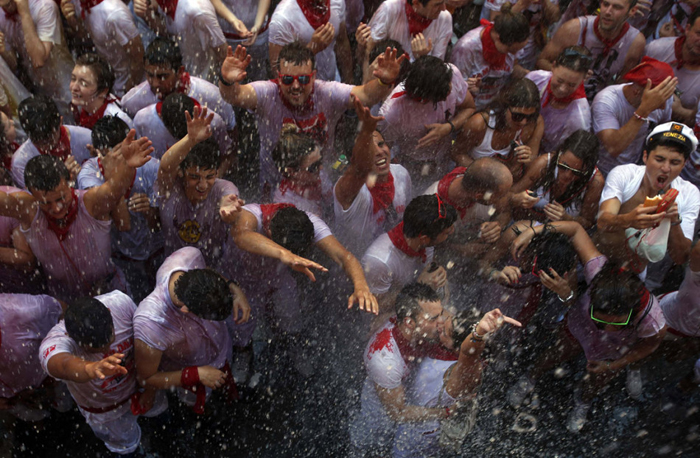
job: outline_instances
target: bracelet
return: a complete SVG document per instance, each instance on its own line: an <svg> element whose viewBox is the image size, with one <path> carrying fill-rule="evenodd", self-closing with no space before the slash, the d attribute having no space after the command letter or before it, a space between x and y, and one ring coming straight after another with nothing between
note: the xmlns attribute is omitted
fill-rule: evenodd
<svg viewBox="0 0 700 458"><path fill-rule="evenodd" d="M450 410L448 406L445 407L446 417L444 418L448 418L449 417L451 413L450 414Z"/></svg>
<svg viewBox="0 0 700 458"><path fill-rule="evenodd" d="M475 323L471 326L471 334L472 336L471 341L474 342L483 342L484 340L485 335L479 335L476 330L478 325L479 324Z"/></svg>
<svg viewBox="0 0 700 458"><path fill-rule="evenodd" d="M570 293L565 299L562 299L557 293L557 298L563 303L565 303L571 300L574 296L574 292L572 289Z"/></svg>
<svg viewBox="0 0 700 458"><path fill-rule="evenodd" d="M682 218L679 214L679 220L676 222L675 223L671 223L671 226L677 226L681 224L682 222Z"/></svg>
<svg viewBox="0 0 700 458"><path fill-rule="evenodd" d="M648 123L650 122L649 118L642 117L641 115L637 114L636 110L633 114L635 118L644 122Z"/></svg>
<svg viewBox="0 0 700 458"><path fill-rule="evenodd" d="M220 68L218 74L219 78L219 82L223 85L228 87L233 86L237 83L235 82L232 83L225 80L221 72L221 70Z"/></svg>
<svg viewBox="0 0 700 458"><path fill-rule="evenodd" d="M447 121L446 121L451 127L450 134L453 134L455 131L455 127L453 123L449 120Z"/></svg>
<svg viewBox="0 0 700 458"><path fill-rule="evenodd" d="M377 82L382 86L389 87L394 85L395 81L393 81L389 83L384 82L381 78L376 78Z"/></svg>

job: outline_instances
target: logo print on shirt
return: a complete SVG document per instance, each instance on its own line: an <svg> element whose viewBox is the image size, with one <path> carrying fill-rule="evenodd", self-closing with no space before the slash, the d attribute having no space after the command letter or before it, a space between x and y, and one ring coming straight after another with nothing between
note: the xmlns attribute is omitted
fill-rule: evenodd
<svg viewBox="0 0 700 458"><path fill-rule="evenodd" d="M185 242L191 244L197 243L200 239L202 234L200 226L198 222L194 220L187 220L181 224L177 224L177 221L174 222L177 228L179 237Z"/></svg>
<svg viewBox="0 0 700 458"><path fill-rule="evenodd" d="M327 120L325 114L321 112L310 118L301 120L297 120L293 118L283 118L282 124L293 124L297 126L300 131L310 136L320 144L325 144L327 140Z"/></svg>

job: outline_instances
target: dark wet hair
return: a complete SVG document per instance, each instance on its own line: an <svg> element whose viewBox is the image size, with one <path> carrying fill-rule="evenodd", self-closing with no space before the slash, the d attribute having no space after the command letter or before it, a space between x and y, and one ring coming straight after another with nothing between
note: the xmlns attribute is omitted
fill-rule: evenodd
<svg viewBox="0 0 700 458"><path fill-rule="evenodd" d="M399 293L395 302L395 309L397 317L397 321L401 322L404 318L409 317L415 319L417 314L422 310L418 301L436 302L441 300L435 290L428 285L416 282L412 282L404 286Z"/></svg>
<svg viewBox="0 0 700 458"><path fill-rule="evenodd" d="M692 148L687 148L680 144L678 141L665 138L659 135L656 135L646 143L644 150L649 154L659 147L665 147L682 155L686 161L693 152Z"/></svg>
<svg viewBox="0 0 700 458"><path fill-rule="evenodd" d="M108 308L101 302L95 298L88 297L84 297L76 300L67 307L64 318L65 327L69 337L75 341L80 347L98 349L109 345L112 338L112 334L114 329L112 316Z"/></svg>
<svg viewBox="0 0 700 458"><path fill-rule="evenodd" d="M555 175L558 162L561 156L567 152L571 152L575 156L583 161L582 169L586 175L577 178L557 200L560 204L566 208L571 207L574 203L578 203L582 202L585 195L584 191L587 187L596 167L600 143L596 135L580 128L567 138L559 147L556 152L550 160L548 167L544 169L542 174L532 187L532 189L537 189L542 188L545 192L551 189L555 182Z"/></svg>
<svg viewBox="0 0 700 458"><path fill-rule="evenodd" d="M373 63L379 55L384 54L387 48L397 49L397 57L399 57L406 53L401 44L392 39L386 38L375 43L368 56L368 64ZM399 73L396 82L399 82L404 80L411 65L408 59L402 61Z"/></svg>
<svg viewBox="0 0 700 458"><path fill-rule="evenodd" d="M113 148L124 141L130 130L129 126L122 119L115 115L113 116L108 115L99 119L92 128L91 139L93 147L101 151L105 151Z"/></svg>
<svg viewBox="0 0 700 458"><path fill-rule="evenodd" d="M541 270L551 276L550 268L553 269L561 276L575 268L578 263L578 255L571 242L570 238L564 234L549 229L549 227L545 227L543 232L535 235L525 251L524 258L531 260L531 264L535 264L536 272Z"/></svg>
<svg viewBox="0 0 700 458"><path fill-rule="evenodd" d="M217 170L221 164L221 157L219 144L211 137L196 144L189 152L179 166L183 171L191 167L197 167L201 170Z"/></svg>
<svg viewBox="0 0 700 458"><path fill-rule="evenodd" d="M315 141L311 136L299 131L295 124L290 124L283 125L279 140L272 152L272 158L278 170L284 174L285 168L298 168L304 157L312 153L318 147Z"/></svg>
<svg viewBox="0 0 700 458"><path fill-rule="evenodd" d="M426 100L433 102L435 108L437 108L437 103L447 99L451 89L450 84L452 80L453 72L452 68L442 60L436 57L426 55L419 58L411 64L404 81L404 87L407 94L411 97Z"/></svg>
<svg viewBox="0 0 700 458"><path fill-rule="evenodd" d="M32 142L43 142L51 140L59 129L61 125L61 116L55 102L51 98L44 96L34 96L25 99L18 105L18 115L20 123L23 129L27 134Z"/></svg>
<svg viewBox="0 0 700 458"><path fill-rule="evenodd" d="M194 111L195 104L193 99L186 95L178 92L173 92L164 98L161 110L161 118L166 128L172 136L179 140L183 138L187 135L187 124L185 111L189 112L191 116L194 116Z"/></svg>
<svg viewBox="0 0 700 458"><path fill-rule="evenodd" d="M695 22L700 16L700 10L699 8L695 8L690 15L687 24L691 29L694 26Z"/></svg>
<svg viewBox="0 0 700 458"><path fill-rule="evenodd" d="M177 43L167 38L161 37L156 37L147 48L144 55L144 61L146 65L157 65L170 67L173 71L178 72L182 65L183 59L180 49Z"/></svg>
<svg viewBox="0 0 700 458"><path fill-rule="evenodd" d="M636 273L626 269L619 263L615 261L608 261L596 275L591 282L588 291L590 298L590 305L595 311L610 315L615 315L619 316L628 314L633 311L628 327L634 326L634 322L643 318L650 310L653 300L645 286Z"/></svg>
<svg viewBox="0 0 700 458"><path fill-rule="evenodd" d="M228 281L216 272L210 269L194 269L185 272L175 281L174 290L177 297L188 309L192 313L202 319L213 321L222 321L232 314L233 295L230 290Z"/></svg>
<svg viewBox="0 0 700 458"><path fill-rule="evenodd" d="M571 46L564 49L555 60L554 65L561 66L578 73L587 74L588 70L591 68L593 61L591 53L585 46Z"/></svg>
<svg viewBox="0 0 700 458"><path fill-rule="evenodd" d="M315 54L309 49L306 46L303 42L297 40L295 41L283 46L278 57L278 62L273 62L272 65L276 66L279 70L280 62L284 60L294 65L303 65L310 61L313 69L315 69Z"/></svg>
<svg viewBox="0 0 700 458"><path fill-rule="evenodd" d="M25 185L27 189L47 192L55 189L64 179L67 183L70 179L70 173L65 165L59 158L48 155L40 155L30 159L27 163L24 172Z"/></svg>
<svg viewBox="0 0 700 458"><path fill-rule="evenodd" d="M528 40L530 33L530 27L529 20L522 12L512 12L512 4L506 2L501 8L500 13L494 21L494 30L499 34L499 39L504 45L509 46L516 43L521 43Z"/></svg>
<svg viewBox="0 0 700 458"><path fill-rule="evenodd" d="M409 203L404 212L403 223L404 223L403 230L405 237L412 238L422 235L428 236L432 240L455 223L457 219L457 212L451 205L443 201L434 194L417 196Z"/></svg>
<svg viewBox="0 0 700 458"><path fill-rule="evenodd" d="M77 58L75 62L76 66L84 66L89 68L95 76L97 84L97 92L107 89L107 95L111 92L115 79L114 73L108 62L100 56L92 53L88 53Z"/></svg>
<svg viewBox="0 0 700 458"><path fill-rule="evenodd" d="M313 224L306 213L294 207L286 207L278 210L273 217L270 223L270 236L273 241L284 248L299 256L306 257L314 241L314 228Z"/></svg>
<svg viewBox="0 0 700 458"><path fill-rule="evenodd" d="M493 102L487 105L481 112L486 113L493 111L495 118L495 130L502 130L507 127L506 112L510 108L535 108L535 114L539 114L540 108L540 98L539 91L534 82L527 78L523 78L507 85L496 97Z"/></svg>

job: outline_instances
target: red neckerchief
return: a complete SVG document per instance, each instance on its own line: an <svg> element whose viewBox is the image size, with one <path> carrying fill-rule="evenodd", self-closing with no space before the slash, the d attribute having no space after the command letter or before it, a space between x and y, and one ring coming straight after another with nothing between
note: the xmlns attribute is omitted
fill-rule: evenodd
<svg viewBox="0 0 700 458"><path fill-rule="evenodd" d="M454 361L458 359L458 355L454 352L445 349L438 344L428 343L422 344L418 346L412 346L400 330L395 317L391 317L389 321L395 325L392 329L392 335L401 354L402 358L407 365L416 362L417 358L429 357L435 359L441 360Z"/></svg>
<svg viewBox="0 0 700 458"><path fill-rule="evenodd" d="M295 207L294 205L286 203L279 203L277 204L266 204L260 205L262 216L262 224L263 230L266 235L270 235L270 225L273 218L280 209L291 207Z"/></svg>
<svg viewBox="0 0 700 458"><path fill-rule="evenodd" d="M621 31L618 36L611 40L604 38L600 33L598 29L599 21L600 17L598 15L594 21L593 30L596 37L603 43L604 47L602 54L603 56L607 56L611 49L622 39L629 29L630 27L629 23L625 22L623 26Z"/></svg>
<svg viewBox="0 0 700 458"><path fill-rule="evenodd" d="M48 155L52 156L57 157L64 162L71 153L71 147L69 135L68 130L65 126L60 126L60 136L59 140L57 144L54 148L45 151L38 148L37 149L41 155Z"/></svg>
<svg viewBox="0 0 700 458"><path fill-rule="evenodd" d="M162 112L162 108L163 102L161 101L156 103L156 110L158 115L161 116ZM193 102L195 107L197 107L201 109L201 105L198 101L193 98L191 98Z"/></svg>
<svg viewBox="0 0 700 458"><path fill-rule="evenodd" d="M584 86L583 81L579 86L573 93L566 97L560 98L556 98L553 94L551 87L551 77L545 90L542 104L542 108L552 101L559 103L568 104L573 101L579 99L585 99L586 95Z"/></svg>
<svg viewBox="0 0 700 458"><path fill-rule="evenodd" d="M19 21L19 15L17 9L13 12L9 12L6 8L3 7L2 9L7 19L15 23Z"/></svg>
<svg viewBox="0 0 700 458"><path fill-rule="evenodd" d="M481 35L482 51L482 55L485 60L493 70L506 69L506 60L507 54L503 54L498 51L495 45L495 43L491 36L491 32L494 26L493 23L484 19L481 19L480 23L484 28Z"/></svg>
<svg viewBox="0 0 700 458"><path fill-rule="evenodd" d="M315 30L324 25L329 21L331 14L330 0L326 0L321 3L311 0L297 0L297 3L305 17L314 30Z"/></svg>
<svg viewBox="0 0 700 458"><path fill-rule="evenodd" d="M395 188L393 176L390 171L386 181L381 183L377 182L375 184L369 191L372 197L373 205L373 213L375 214L381 210L386 210L393 202L395 194Z"/></svg>
<svg viewBox="0 0 700 458"><path fill-rule="evenodd" d="M421 33L432 23L433 19L428 19L420 15L415 11L410 2L406 1L405 4L405 11L408 22L410 35L414 36Z"/></svg>
<svg viewBox="0 0 700 458"><path fill-rule="evenodd" d="M686 36L682 35L676 39L674 45L674 49L676 61L677 70L680 70L686 63L683 58L682 48L686 40Z"/></svg>
<svg viewBox="0 0 700 458"><path fill-rule="evenodd" d="M313 99L314 92L313 88L303 106L300 107L292 105L284 96L282 92L281 85L278 79L269 80L276 84L278 88L280 98L284 106L289 110L294 113L301 113L311 111L313 111L315 107Z"/></svg>
<svg viewBox="0 0 700 458"><path fill-rule="evenodd" d="M124 196L125 200L129 198L134 185L137 173L135 171L134 175L130 184ZM106 177L104 169L101 160L102 159L98 157L97 159L98 167L103 178L106 182Z"/></svg>
<svg viewBox="0 0 700 458"><path fill-rule="evenodd" d="M320 202L322 199L322 190L320 176L317 181L312 184L304 185L297 183L287 178L282 179L279 185L279 189L283 196L286 192L290 191L306 199L316 202Z"/></svg>
<svg viewBox="0 0 700 458"><path fill-rule="evenodd" d="M438 183L437 195L445 202L454 207L460 215L460 219L463 219L468 209L472 207L475 203L472 203L466 206L458 206L449 196L449 188L453 181L461 176L463 176L466 170L466 167L457 167L443 177Z"/></svg>
<svg viewBox="0 0 700 458"><path fill-rule="evenodd" d="M86 18L86 14L90 13L90 10L94 7L100 4L104 0L80 0L81 8L81 18L84 19Z"/></svg>
<svg viewBox="0 0 700 458"><path fill-rule="evenodd" d="M57 219L45 214L48 224L48 228L55 233L60 242L64 241L72 224L77 217L78 211L78 194L75 189L71 188L71 194L72 198L69 210L66 216L61 219Z"/></svg>
<svg viewBox="0 0 700 458"><path fill-rule="evenodd" d="M71 103L70 106L75 119L79 126L92 130L97 121L103 117L108 105L117 100L110 95L105 98L103 105L94 113L90 114L83 108L78 107Z"/></svg>
<svg viewBox="0 0 700 458"><path fill-rule="evenodd" d="M178 0L156 0L161 9L164 11L167 16L174 20L175 14L178 4Z"/></svg>
<svg viewBox="0 0 700 458"><path fill-rule="evenodd" d="M396 226L388 232L389 237L395 247L410 257L418 257L423 261L421 262L426 262L426 252L425 247L419 251L413 250L408 244L404 235L403 230L404 223L402 221Z"/></svg>
<svg viewBox="0 0 700 458"><path fill-rule="evenodd" d="M189 92L191 80L190 74L187 72L182 72L176 85L175 91L187 95Z"/></svg>

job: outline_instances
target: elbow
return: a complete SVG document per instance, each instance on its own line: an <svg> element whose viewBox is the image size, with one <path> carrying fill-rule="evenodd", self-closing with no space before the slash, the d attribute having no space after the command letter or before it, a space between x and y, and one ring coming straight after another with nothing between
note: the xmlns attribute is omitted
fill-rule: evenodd
<svg viewBox="0 0 700 458"><path fill-rule="evenodd" d="M46 64L47 59L48 61L48 56L40 56L42 57L32 58L31 60L33 69L39 69L43 68Z"/></svg>

